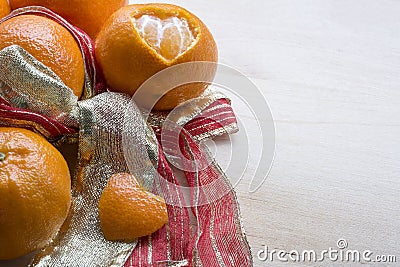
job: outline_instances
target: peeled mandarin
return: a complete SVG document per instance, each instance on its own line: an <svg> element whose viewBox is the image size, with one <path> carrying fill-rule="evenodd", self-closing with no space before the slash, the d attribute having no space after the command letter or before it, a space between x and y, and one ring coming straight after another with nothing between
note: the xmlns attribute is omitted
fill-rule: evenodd
<svg viewBox="0 0 400 267"><path fill-rule="evenodd" d="M203 22L193 14L179 6L167 4L137 4L121 8L110 17L103 26L96 40L96 56L103 70L107 82L111 90L133 95L143 83L157 73L169 67L183 63L200 61L217 62L217 47L213 37ZM199 96L214 78L216 69L211 68L198 70L205 74L205 81L178 86L167 92L161 90L158 96L159 100L154 106L154 110L169 110L186 101Z"/></svg>

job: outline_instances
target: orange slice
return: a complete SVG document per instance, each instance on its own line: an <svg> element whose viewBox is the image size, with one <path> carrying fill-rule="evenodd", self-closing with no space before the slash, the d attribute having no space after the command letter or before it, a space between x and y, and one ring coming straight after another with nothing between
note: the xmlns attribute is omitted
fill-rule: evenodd
<svg viewBox="0 0 400 267"><path fill-rule="evenodd" d="M131 19L140 35L148 44L151 47L159 54L167 60L172 60L174 59L186 51L190 45L194 43L195 39L194 35L190 28L186 19L185 18L171 17L163 20L153 15L144 15L136 19Z"/></svg>
<svg viewBox="0 0 400 267"><path fill-rule="evenodd" d="M139 185L134 176L126 173L119 173L110 177L106 186L103 191L98 205L101 228L106 239L114 241L122 240L126 241L130 241L143 236L149 235L161 228L164 224L168 222L168 217L166 205L163 199L145 190Z"/></svg>

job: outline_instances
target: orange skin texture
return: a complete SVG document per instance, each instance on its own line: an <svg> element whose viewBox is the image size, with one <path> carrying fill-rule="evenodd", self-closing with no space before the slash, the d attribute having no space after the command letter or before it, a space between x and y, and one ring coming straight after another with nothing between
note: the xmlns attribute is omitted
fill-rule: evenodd
<svg viewBox="0 0 400 267"><path fill-rule="evenodd" d="M162 198L144 190L138 183L133 175L125 173L118 173L110 177L106 186L103 191L98 205L101 228L106 239L113 241L131 241L136 239L136 238L149 235L161 228L164 224L168 222L168 217L166 205Z"/></svg>
<svg viewBox="0 0 400 267"><path fill-rule="evenodd" d="M128 94L133 95L143 82L158 72L173 65L187 62L198 61L204 61L217 62L218 58L217 46L214 39L208 29L202 21L193 14L186 10L178 6L167 4L137 4L127 6L120 9L111 16L103 26L96 40L96 57L102 68L107 82L111 90ZM195 44L190 47L182 54L172 60L166 60L147 44L142 38L130 19L145 14L149 14L154 15L162 19L173 16L186 19L192 31L195 31L196 39ZM206 85L201 83L184 86L180 86L165 94L155 106L154 110L170 110L187 100L198 96L205 90ZM208 80L212 80L215 74L215 70L212 70Z"/></svg>
<svg viewBox="0 0 400 267"><path fill-rule="evenodd" d="M39 135L26 129L14 128L0 128L0 154L5 157L0 160L0 260L16 258L44 247L53 239L66 218L71 203L71 185L69 169L66 162L60 152L56 149L45 139Z"/></svg>
<svg viewBox="0 0 400 267"><path fill-rule="evenodd" d="M89 0L20 0L10 0L10 5L12 10L27 6L42 6L50 9L63 17L71 23L85 31L90 37L95 38L102 25L110 15L121 7L128 4L128 0L103 0L99 1Z"/></svg>
<svg viewBox="0 0 400 267"><path fill-rule="evenodd" d="M10 13L10 7L7 0L0 0L0 19L1 19L6 16Z"/></svg>
<svg viewBox="0 0 400 267"><path fill-rule="evenodd" d="M67 29L50 19L33 15L21 15L10 19L0 24L0 50L11 45L18 45L22 47L39 61L51 69L67 86L71 88L76 96L80 97L82 93L84 84L84 63L80 49L74 38Z"/></svg>

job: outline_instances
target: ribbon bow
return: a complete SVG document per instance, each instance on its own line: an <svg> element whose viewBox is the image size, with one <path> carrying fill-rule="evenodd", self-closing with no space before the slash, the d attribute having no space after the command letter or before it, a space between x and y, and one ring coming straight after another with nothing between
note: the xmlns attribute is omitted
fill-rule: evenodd
<svg viewBox="0 0 400 267"><path fill-rule="evenodd" d="M36 6L16 11L3 20L22 14L32 14L49 17L67 28L78 41L85 59L86 79L83 100L79 101L73 94L51 70L39 62L19 46L10 46L0 51L0 125L26 127L40 133L51 141L56 142L79 140L79 163L73 179L73 199L70 213L56 238L32 260L31 266L200 266L252 266L252 258L242 225L236 196L227 178L201 141L223 134L230 134L237 131L236 119L228 99L210 88L199 98L197 109L182 106L175 122L181 127L178 133L177 146L162 146L164 138L174 137L174 132L166 126L166 113L152 113L146 121L140 110L126 94L106 92L105 83L95 64L92 41L85 34L51 11ZM102 191L111 175L119 172L132 172L141 179L146 188L161 195L166 199L169 218L169 223L155 233L131 243L113 242L104 239L100 228L97 206ZM189 191L189 201L186 201L180 181L171 167L171 156L184 164L183 177Z"/></svg>

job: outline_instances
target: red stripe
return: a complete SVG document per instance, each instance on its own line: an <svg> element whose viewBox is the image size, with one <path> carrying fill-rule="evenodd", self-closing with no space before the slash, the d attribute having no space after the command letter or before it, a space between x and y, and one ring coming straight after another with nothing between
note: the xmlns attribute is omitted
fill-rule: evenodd
<svg viewBox="0 0 400 267"><path fill-rule="evenodd" d="M195 255L199 257L203 266L220 266L219 258L227 266L251 266L251 254L239 227L237 205L234 194L230 192L214 202L191 209L198 222L197 228L191 236L188 225L188 215L186 209L174 206L167 206L170 220L168 233L170 237L170 252L171 260L175 261L185 259L189 261L189 266L196 266ZM208 106L201 114L185 125L183 130L179 135L178 145L175 145L177 133L172 129L163 129L163 149L172 155L194 160L201 165L208 164L205 156L191 137L225 127L237 122L232 109L226 99L220 99ZM167 228L164 227L152 237L153 250L157 251L153 256L152 265L148 265L143 257L145 253L143 246L147 246L145 240L141 239L141 247L135 250L133 255L137 260L139 255L141 259L140 266L157 266L157 261L165 258ZM210 165L206 168L195 172L186 171L185 176L191 190L191 201L194 201L197 192L196 187L214 182L220 175ZM158 172L163 178L176 183L173 173L160 149ZM199 203L206 203L207 192L199 191ZM160 142L161 136L161 127L153 128ZM209 219L214 215L214 231L211 230L212 223ZM134 265L129 260L126 266L139 266L138 262ZM179 214L183 214L182 221L179 220ZM213 247L219 251L218 256ZM213 234L216 240L211 239ZM165 234L164 238L159 237ZM228 181L219 181L223 183ZM228 183L226 187L230 188Z"/></svg>
<svg viewBox="0 0 400 267"><path fill-rule="evenodd" d="M184 128L193 136L197 136L232 124L237 122L236 118L234 114L233 110L226 99L219 99L206 108L202 113L197 116L192 120L186 124Z"/></svg>
<svg viewBox="0 0 400 267"><path fill-rule="evenodd" d="M187 257L187 253L188 243L190 239L190 222L187 209L177 206L167 205L168 215L169 215L168 230L168 234L167 231L167 227L164 227L152 235L152 255L153 255L150 266L147 261L148 257L148 237L144 237L140 239L141 244L140 248L136 248L125 264L126 267L137 266L142 266L146 267L155 266L164 266L159 263L168 261L168 253L171 260L176 261L185 260ZM180 185L167 162L160 146L159 151L159 160L158 171L162 178L171 183L176 185ZM184 199L183 194L180 190L174 194L176 194L184 204ZM138 262L139 258L142 259L140 263ZM168 243L167 234L169 237L169 241Z"/></svg>
<svg viewBox="0 0 400 267"><path fill-rule="evenodd" d="M193 136L197 136L203 134L219 129L237 122L235 118L229 118L225 120L224 120L222 125L221 121L216 121L208 119L203 119L200 121L190 126L193 126L193 129L188 129L188 132ZM204 126L202 127L198 127L202 125Z"/></svg>
<svg viewBox="0 0 400 267"><path fill-rule="evenodd" d="M213 232L217 247L222 258L226 266L252 266L251 253L240 229L238 229L238 210L234 193L232 190L217 200L197 208L199 221L202 234L201 233L198 245L200 257L205 266L221 266L218 262L218 256L213 249L210 227L210 219L214 213L215 222ZM220 174L216 172L213 168L209 167L198 172L199 181L199 186L204 186L220 178ZM186 153L197 159L206 160L203 154L198 146L189 135L183 133L183 137L190 147L190 151L186 151ZM196 186L194 173L187 173L188 181L190 186ZM192 247L196 244L192 243Z"/></svg>
<svg viewBox="0 0 400 267"><path fill-rule="evenodd" d="M25 125L26 127L41 133L43 133L43 129L48 133L43 135L50 138L54 138L61 135L68 134L72 134L77 132L77 129L71 128L45 116L24 110L5 105L6 104L0 104L0 118L4 118L0 120L0 124L4 126L11 126L8 120L16 121L16 126L21 126Z"/></svg>

